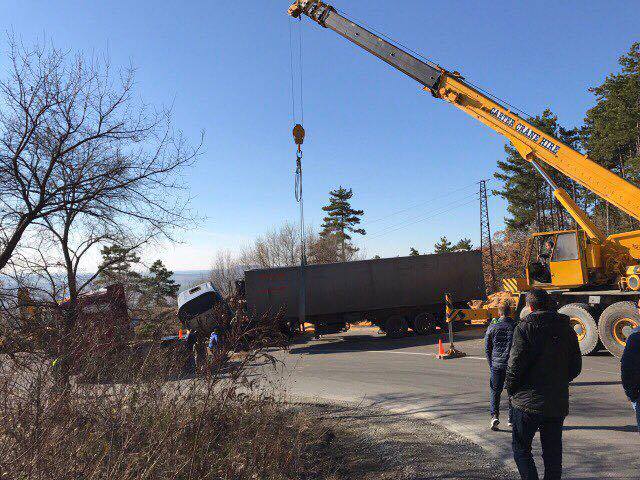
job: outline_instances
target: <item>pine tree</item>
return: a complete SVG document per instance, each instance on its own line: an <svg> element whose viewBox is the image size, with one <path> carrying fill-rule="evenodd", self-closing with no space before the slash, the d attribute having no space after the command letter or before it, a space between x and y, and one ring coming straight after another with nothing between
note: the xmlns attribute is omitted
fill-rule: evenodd
<svg viewBox="0 0 640 480"><path fill-rule="evenodd" d="M453 250L451 242L448 240L446 236L442 236L438 242L434 245L434 251L436 254L452 252Z"/></svg>
<svg viewBox="0 0 640 480"><path fill-rule="evenodd" d="M420 254L418 250L413 247L410 247L410 256L419 256Z"/></svg>
<svg viewBox="0 0 640 480"><path fill-rule="evenodd" d="M442 236L438 242L434 246L434 253L438 254L443 253L457 252L464 251L469 251L473 249L472 241L470 239L466 238L459 240L457 243L453 244L446 236Z"/></svg>
<svg viewBox="0 0 640 480"><path fill-rule="evenodd" d="M156 260L149 269L150 276L145 277L144 281L146 293L156 305L165 305L168 298L176 298L180 287L172 278L173 272L167 269L161 260Z"/></svg>
<svg viewBox="0 0 640 480"><path fill-rule="evenodd" d="M584 145L590 158L624 178L638 184L640 179L640 42L632 45L628 53L620 57L619 62L621 68L620 72L609 75L601 85L590 89L596 98L596 105L586 112L585 125L581 132ZM597 223L612 233L637 228L637 223L624 213L613 208L609 209L605 202L589 193L594 209L593 214Z"/></svg>
<svg viewBox="0 0 640 480"><path fill-rule="evenodd" d="M142 276L131 268L134 265L140 263L140 257L133 251L125 247L116 244L109 246L105 246L101 249L102 261L99 266L100 273L96 281L97 285L104 286L110 284L119 283L124 285L126 289L136 291L140 289L140 285L142 280Z"/></svg>
<svg viewBox="0 0 640 480"><path fill-rule="evenodd" d="M458 241L452 248L453 251L469 251L473 249L472 241L470 239L466 238Z"/></svg>
<svg viewBox="0 0 640 480"><path fill-rule="evenodd" d="M339 246L339 257L342 261L346 261L349 256L358 251L357 247L353 246L351 242L352 238L351 234L355 234L366 235L365 229L355 227L361 222L361 218L364 213L364 210L356 210L351 207L350 201L353 196L353 189L346 189L341 186L336 190L331 190L330 195L329 204L321 209L327 213L323 220L322 229L319 236L326 237L335 237Z"/></svg>

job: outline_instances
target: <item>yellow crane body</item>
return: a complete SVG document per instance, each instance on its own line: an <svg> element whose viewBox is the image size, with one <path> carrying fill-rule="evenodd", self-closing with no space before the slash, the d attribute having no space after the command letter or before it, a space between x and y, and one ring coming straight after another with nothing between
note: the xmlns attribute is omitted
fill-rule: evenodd
<svg viewBox="0 0 640 480"><path fill-rule="evenodd" d="M640 189L592 160L536 128L525 120L463 82L460 77L443 70L443 75L436 96L447 101L509 139L523 158L527 160L538 159L575 181L626 213L640 220Z"/></svg>
<svg viewBox="0 0 640 480"><path fill-rule="evenodd" d="M297 0L289 9L289 14L296 18L304 15L320 25L335 32L418 82L435 97L448 102L509 140L523 158L531 163L553 189L554 196L576 222L577 229L534 233L529 240L525 254L526 268L525 277L503 280L504 287L517 299L518 311L525 316L523 293L532 288L545 288L557 301L561 311L569 316L578 336L583 353L589 353L597 349L599 339L614 355L620 355L627 337L633 328L640 326L640 316L635 306L640 296L640 229L607 236L576 203L566 191L556 185L544 168L550 167L576 182L634 218L640 220L640 189L582 154L542 131L501 103L468 83L461 74L420 58L403 48L375 34L338 12L334 7L319 0ZM496 311L486 309L460 310L457 316L477 321L488 319Z"/></svg>

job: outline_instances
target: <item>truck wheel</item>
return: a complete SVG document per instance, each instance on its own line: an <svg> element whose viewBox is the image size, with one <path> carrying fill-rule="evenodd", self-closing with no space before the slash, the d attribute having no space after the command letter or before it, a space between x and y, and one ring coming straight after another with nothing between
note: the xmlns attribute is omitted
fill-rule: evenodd
<svg viewBox="0 0 640 480"><path fill-rule="evenodd" d="M398 338L406 333L408 329L407 323L403 317L399 315L392 315L385 320L385 328L384 328L386 335L392 338Z"/></svg>
<svg viewBox="0 0 640 480"><path fill-rule="evenodd" d="M633 329L640 325L640 315L634 302L628 301L622 301L611 304L603 311L600 317L598 328L601 340L607 350L616 357L621 357L628 337Z"/></svg>
<svg viewBox="0 0 640 480"><path fill-rule="evenodd" d="M415 333L420 335L424 335L432 333L435 329L436 321L435 317L432 313L426 312L422 312L417 315L414 319L412 328Z"/></svg>
<svg viewBox="0 0 640 480"><path fill-rule="evenodd" d="M567 315L570 319L570 324L578 337L579 344L582 355L588 355L592 353L597 349L598 341L598 328L595 320L590 312L588 304L575 303L565 305L558 310L559 313Z"/></svg>

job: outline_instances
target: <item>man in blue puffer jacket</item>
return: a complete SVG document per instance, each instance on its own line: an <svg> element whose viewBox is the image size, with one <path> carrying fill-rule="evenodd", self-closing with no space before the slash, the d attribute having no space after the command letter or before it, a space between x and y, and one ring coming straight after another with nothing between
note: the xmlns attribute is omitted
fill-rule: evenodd
<svg viewBox="0 0 640 480"><path fill-rule="evenodd" d="M491 430L498 430L499 421L500 401L501 394L504 388L506 374L515 325L513 318L512 320L511 305L507 302L503 302L499 308L499 318L493 320L486 331L485 340L485 351L490 370L490 400ZM509 425L511 425L511 408L509 408Z"/></svg>

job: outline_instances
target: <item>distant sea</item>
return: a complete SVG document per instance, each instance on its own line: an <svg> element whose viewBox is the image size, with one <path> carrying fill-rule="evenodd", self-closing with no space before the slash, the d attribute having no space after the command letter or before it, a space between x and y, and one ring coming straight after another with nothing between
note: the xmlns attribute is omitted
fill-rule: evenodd
<svg viewBox="0 0 640 480"><path fill-rule="evenodd" d="M211 270L186 270L184 271L175 271L172 277L174 281L180 285L180 291L185 290L195 285L208 281L210 277ZM0 282L5 288L15 288L16 284L12 279L1 275ZM78 278L80 282L89 278L89 274L79 274ZM59 275L61 282L65 278L61 275Z"/></svg>
<svg viewBox="0 0 640 480"><path fill-rule="evenodd" d="M186 270L182 271L174 271L174 272L172 277L174 281L180 285L180 292L198 284L203 283L209 280L210 276L211 270Z"/></svg>
<svg viewBox="0 0 640 480"><path fill-rule="evenodd" d="M196 285L209 281L211 277L211 269L205 270L184 270L174 271L172 277L175 282L180 285L179 293ZM17 287L16 281L6 276L0 275L0 285L6 289L12 289ZM238 266L237 278L242 278L244 270L251 268L251 267ZM88 279L90 275L85 273L78 274L79 283ZM56 278L59 278L61 285L64 281L64 275L57 275Z"/></svg>

